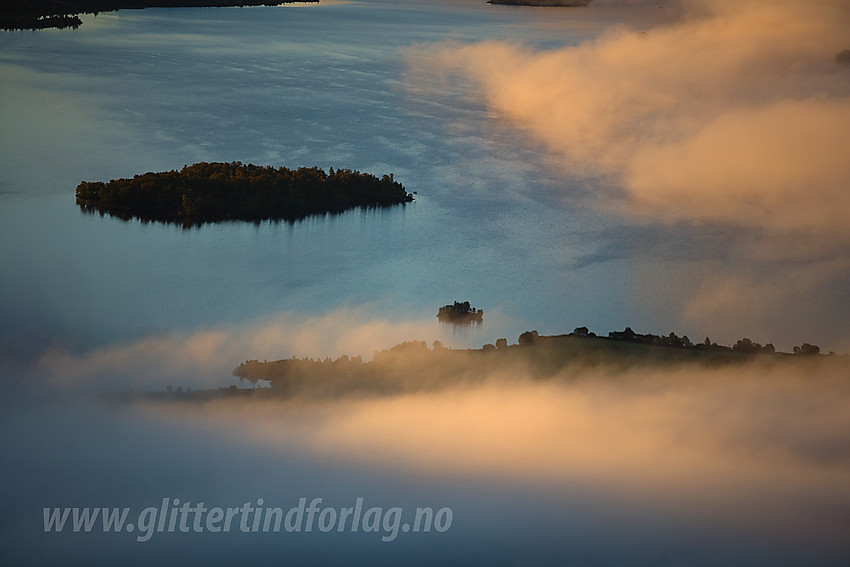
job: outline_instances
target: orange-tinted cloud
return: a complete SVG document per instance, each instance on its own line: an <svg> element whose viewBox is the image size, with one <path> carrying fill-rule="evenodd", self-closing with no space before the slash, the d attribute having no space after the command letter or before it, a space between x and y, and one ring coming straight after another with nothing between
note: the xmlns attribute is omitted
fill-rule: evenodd
<svg viewBox="0 0 850 567"><path fill-rule="evenodd" d="M850 185L850 75L834 58L846 45L850 11L842 2L774 2L745 0L685 4L688 17L641 32L620 27L587 44L548 51L535 51L510 43L488 42L471 45L443 44L411 49L408 54L415 77L459 73L476 81L490 112L505 119L541 140L571 175L600 174L625 192L613 208L627 215L650 221L726 221L773 230L800 229L832 241L850 241L850 209L847 189ZM597 206L611 209L614 192L597 193Z"/></svg>
<svg viewBox="0 0 850 567"><path fill-rule="evenodd" d="M231 399L205 404L151 405L144 408L150 417L171 419L282 454L305 454L329 463L345 463L392 474L504 483L550 491L602 495L623 505L627 501L672 510L675 516L766 530L803 530L819 539L840 541L842 534L833 503L849 497L850 385L846 379L846 362L834 357L820 362L784 360L782 364L756 363L724 367L640 368L629 370L577 369L552 381L535 380L520 368L510 374L482 376L487 381L428 392L347 398L250 401Z"/></svg>
<svg viewBox="0 0 850 567"><path fill-rule="evenodd" d="M661 12L657 2L624 2L599 0L585 10L626 8L616 25L592 41L545 51L499 40L472 44L444 43L412 46L408 51L408 87L422 95L469 81L473 95L485 103L490 119L498 119L528 134L529 142L546 151L556 168L567 178L561 197L573 207L582 205L610 213L614 223L662 228L665 239L694 230L718 229L727 248L723 259L715 258L716 248L691 250L693 263L704 265L705 277L698 286L675 290L676 273L659 276L655 292L646 287L649 302L658 292L684 299L679 324L735 340L737 332L752 333L790 342L790 327L844 349L850 342L846 325L829 312L849 313L842 297L850 270L850 74L835 56L850 46L850 3L834 0L812 2L752 0L680 1L675 13L652 26L627 27L635 10ZM652 242L643 242L652 269L658 271ZM665 269L693 269L678 264Z"/></svg>
<svg viewBox="0 0 850 567"><path fill-rule="evenodd" d="M204 387L232 384L236 379L229 374L235 366L247 359L275 360L292 356L321 358L353 353L369 359L374 351L388 348L404 340L440 340L452 346L450 330L439 324L435 317L424 320L392 320L376 316L365 309L337 309L321 316L311 317L289 313L277 314L266 319L231 326L155 335L79 353L60 348L52 348L45 352L38 362L37 369L43 380L51 384L73 387L99 383L101 388L105 385L114 390L133 388L160 390L166 385Z"/></svg>

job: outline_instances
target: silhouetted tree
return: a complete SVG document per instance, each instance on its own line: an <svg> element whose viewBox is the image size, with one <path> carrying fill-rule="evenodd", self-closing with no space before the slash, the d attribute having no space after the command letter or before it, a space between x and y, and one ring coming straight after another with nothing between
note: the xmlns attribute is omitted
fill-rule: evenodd
<svg viewBox="0 0 850 567"><path fill-rule="evenodd" d="M820 348L819 346L807 343L804 343L800 346L794 346L793 349L794 354L805 355L818 355L820 352Z"/></svg>
<svg viewBox="0 0 850 567"><path fill-rule="evenodd" d="M677 336L674 332L670 332L668 336L664 342L666 346L677 347L683 347L684 345L682 339Z"/></svg>
<svg viewBox="0 0 850 567"><path fill-rule="evenodd" d="M737 341L735 345L733 345L732 350L738 352L746 354L751 353L758 352L761 347L757 343L753 343L750 338L744 338Z"/></svg>
<svg viewBox="0 0 850 567"><path fill-rule="evenodd" d="M451 305L447 305L439 307L437 317L441 322L459 324L481 323L483 319L483 310L479 310L471 306L469 301L460 302L456 301Z"/></svg>
<svg viewBox="0 0 850 567"><path fill-rule="evenodd" d="M753 353L771 354L775 353L775 346L769 343L767 345L763 346L756 342L752 341L748 338L745 338L738 341L733 345L732 350L738 352L746 354Z"/></svg>
<svg viewBox="0 0 850 567"><path fill-rule="evenodd" d="M519 345L524 346L531 345L539 336L538 332L537 330L523 332L518 338Z"/></svg>

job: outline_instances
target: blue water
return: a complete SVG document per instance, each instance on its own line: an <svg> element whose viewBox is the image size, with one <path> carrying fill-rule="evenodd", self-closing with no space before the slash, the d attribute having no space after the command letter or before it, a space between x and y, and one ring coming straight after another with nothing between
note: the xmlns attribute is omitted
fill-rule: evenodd
<svg viewBox="0 0 850 567"><path fill-rule="evenodd" d="M122 339L251 319L272 312L323 313L337 308L366 305L377 315L404 318L432 317L438 306L457 299L504 315L471 339L471 347L532 328L559 333L583 324L611 329L627 322L633 311L620 286L629 268L622 263L592 260L599 249L610 245L604 234L605 220L546 198L562 181L548 171L527 141L504 125L487 120L485 109L466 96L471 85L454 84L436 100L410 89L404 49L422 42L512 39L540 46L581 41L599 32L606 18L585 16L571 28L569 15L497 9L476 3L350 2L306 7L125 11L88 16L80 30L4 34L0 39L4 126L0 156L0 311L0 333L64 340L84 349ZM176 168L202 160L296 166L346 167L379 174L392 172L418 199L408 207L376 212L355 211L334 218L315 218L294 224L225 224L188 230L82 215L73 204L73 191L80 180L102 180ZM552 25L552 17L562 20L566 28Z"/></svg>

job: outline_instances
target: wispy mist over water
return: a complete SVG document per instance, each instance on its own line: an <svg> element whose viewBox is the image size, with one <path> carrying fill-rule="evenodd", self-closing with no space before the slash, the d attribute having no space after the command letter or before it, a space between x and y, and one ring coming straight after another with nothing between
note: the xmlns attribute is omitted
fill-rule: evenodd
<svg viewBox="0 0 850 567"><path fill-rule="evenodd" d="M619 358L592 367L578 361L553 374L542 373L532 357L505 364L482 363L477 372L457 374L457 365L431 368L442 387L422 389L413 381L433 354L398 354L395 367L399 389L368 394L277 397L166 398L107 403L87 397L93 378L102 392L118 386L108 375L122 378L121 384L157 385L150 377L167 375L199 388L224 365L229 349L213 346L233 337L209 333L146 342L76 358L52 353L33 368L22 369L32 388L6 392L3 409L4 503L2 553L14 562L105 563L120 559L141 564L171 554L190 564L228 561L251 549L252 562L272 564L284 554L294 563L488 563L551 564L588 561L603 565L656 564L663 558L676 564L699 565L786 561L838 566L846 559L850 476L850 388L845 357L783 359L757 358L742 364L623 365ZM325 506L345 507L362 497L375 507L451 507L453 526L447 533L403 534L388 544L372 533L157 533L146 543L138 543L132 533L42 533L42 507L101 506L157 507L163 498L234 508L261 498L272 506L295 507L299 498L322 498ZM301 333L273 326L255 328L230 348L263 352L279 344L299 345L299 349L371 346L375 337L417 332L421 324L375 321L337 333L351 313L300 324Z"/></svg>
<svg viewBox="0 0 850 567"><path fill-rule="evenodd" d="M472 82L481 88L473 95L494 116L528 133L566 177L584 181L563 185L561 199L620 214L627 225L656 227L656 237L635 231L641 250L635 254L648 260L662 253L657 239L709 229L725 240L726 256L718 262L711 243L686 250L692 260L708 266L683 302L684 320L696 325L714 324L721 332L739 332L745 327L774 330L805 318L804 312L841 310L845 319L847 305L839 291L847 283L847 201L850 100L850 76L835 58L844 48L850 15L842 2L679 2L677 16L643 28L623 25L581 45L542 50L520 42L501 41L437 43L409 49L411 88L416 91L438 85ZM823 323L846 344L847 326L825 315L811 319L810 330ZM668 273L642 290L664 285L680 287ZM653 2L635 2L633 6L658 9ZM802 299L806 306L798 311L793 305ZM793 317L777 315L791 308Z"/></svg>

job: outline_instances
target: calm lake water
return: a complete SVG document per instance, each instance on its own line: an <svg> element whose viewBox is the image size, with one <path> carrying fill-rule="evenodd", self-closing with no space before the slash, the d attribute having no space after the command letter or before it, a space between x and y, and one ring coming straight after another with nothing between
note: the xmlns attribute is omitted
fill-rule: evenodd
<svg viewBox="0 0 850 567"><path fill-rule="evenodd" d="M125 11L88 16L80 30L13 33L0 36L4 128L0 161L0 222L3 334L67 340L83 349L155 333L249 320L271 312L319 314L344 306L363 306L384 317L430 319L438 306L457 299L498 313L470 341L473 346L534 328L557 333L587 323L612 328L625 325L636 310L623 283L629 276L628 263L606 256L605 220L546 199L546 193L563 181L551 176L519 134L487 119L486 111L466 97L468 85L454 84L436 100L420 96L406 85L408 70L402 50L421 42L512 39L540 46L578 42L599 33L607 17L500 9L476 3L331 2L307 7ZM102 180L176 168L202 160L297 166L343 167L396 176L418 199L405 209L352 212L332 218L314 218L295 224L224 224L188 230L82 215L74 205L72 192L80 180Z"/></svg>
<svg viewBox="0 0 850 567"><path fill-rule="evenodd" d="M616 10L511 9L476 1L323 0L319 5L236 9L145 9L85 16L79 30L2 33L0 37L0 347L3 405L0 563L15 564L199 564L246 562L260 564L746 565L788 557L826 564L846 556L846 547L807 536L778 547L785 524L758 520L724 526L724 518L769 508L781 492L776 486L741 506L714 507L694 497L684 509L674 497L654 501L648 486L663 487L665 478L635 487L621 469L607 481L574 470L563 480L489 476L476 467L445 472L400 465L367 443L361 458L337 460L326 444L349 430L338 424L316 448L275 438L274 427L297 431L315 417L251 422L251 413L187 416L152 410L94 408L84 400L88 393L130 388L217 387L235 383L230 372L241 360L370 353L408 339L475 347L531 329L553 335L585 324L602 333L629 325L651 332L683 331L682 301L699 275L688 252L696 241L704 251L724 241L691 232L669 240L664 228L642 229L554 196L573 180L554 171L539 146L476 103L474 84L459 79L423 92L407 57L431 42L508 40L543 49L589 41L623 18ZM190 229L82 214L73 201L80 180L104 180L178 168L201 160L358 169L379 175L392 172L417 199L408 206L311 218L295 223L225 223ZM130 534L44 534L43 506L158 506L164 497L231 507L263 497L271 505L295 506L301 496L349 507L360 496L382 507L449 506L455 511L452 530L385 542L360 534L157 534L146 544ZM486 311L482 326L454 331L435 321L438 306L464 299ZM493 469L522 458L501 455L500 445L488 439ZM547 440L560 426L518 434ZM451 464L437 439L433 462ZM686 489L718 486L701 476ZM650 456L663 466L663 442ZM737 469L723 469L721 479L737 479Z"/></svg>

